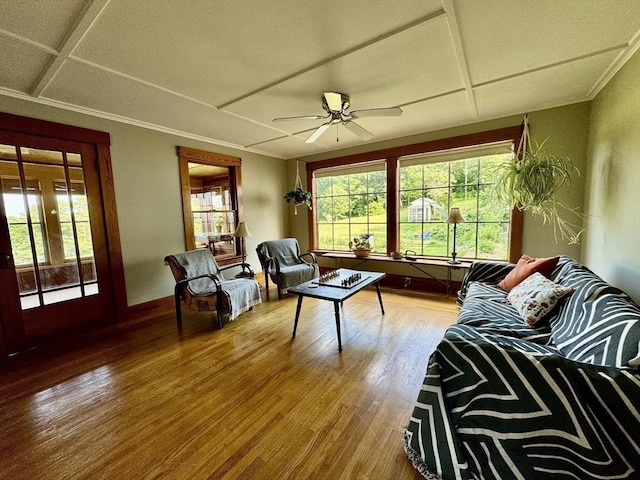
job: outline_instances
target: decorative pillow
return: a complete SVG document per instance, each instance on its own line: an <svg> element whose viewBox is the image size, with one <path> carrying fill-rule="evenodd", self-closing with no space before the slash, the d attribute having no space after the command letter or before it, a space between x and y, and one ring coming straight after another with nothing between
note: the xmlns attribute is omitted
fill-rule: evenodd
<svg viewBox="0 0 640 480"><path fill-rule="evenodd" d="M537 272L531 275L513 288L507 296L508 301L514 306L520 315L526 322L529 326L533 326L550 312L551 312L561 299L573 292L572 288L559 285L548 279L541 274Z"/></svg>
<svg viewBox="0 0 640 480"><path fill-rule="evenodd" d="M510 291L514 287L535 272L539 272L546 277L549 276L558 263L559 257L539 258L537 259L524 254L518 261L515 267L502 281L498 283L498 287L506 291Z"/></svg>

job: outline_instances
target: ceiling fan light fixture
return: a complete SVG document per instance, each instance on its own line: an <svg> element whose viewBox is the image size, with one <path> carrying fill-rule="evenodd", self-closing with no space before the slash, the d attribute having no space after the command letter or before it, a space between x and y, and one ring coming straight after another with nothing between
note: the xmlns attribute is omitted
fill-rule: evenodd
<svg viewBox="0 0 640 480"><path fill-rule="evenodd" d="M345 110L349 108L350 104L350 99L348 95L336 92L324 92L322 99L322 105L323 109L329 113L341 113Z"/></svg>
<svg viewBox="0 0 640 480"><path fill-rule="evenodd" d="M332 125L343 125L350 131L365 141L372 138L373 134L354 122L353 119L368 117L400 116L403 112L400 107L374 108L354 111L347 113L346 111L350 106L350 97L345 94L337 92L324 92L322 98L322 108L327 112L326 116L317 115L313 116L303 116L275 118L271 121L295 120L304 119L330 119L318 127L307 139L304 143L311 144L318 140L323 133Z"/></svg>

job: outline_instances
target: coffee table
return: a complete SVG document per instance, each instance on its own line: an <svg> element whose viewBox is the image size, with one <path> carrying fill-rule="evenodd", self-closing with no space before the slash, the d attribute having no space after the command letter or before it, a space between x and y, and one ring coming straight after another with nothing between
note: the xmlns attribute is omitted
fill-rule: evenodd
<svg viewBox="0 0 640 480"><path fill-rule="evenodd" d="M368 286L375 285L381 309L383 315L385 314L378 282L387 275L385 273L356 270L342 268L335 271L336 276L329 278L323 276L319 279L315 279L294 287L288 289L288 293L298 295L298 299L292 337L295 338L303 297L309 297L334 302L334 308L339 350L342 353L340 321L340 305L346 300ZM342 284L343 280L347 280L346 284Z"/></svg>

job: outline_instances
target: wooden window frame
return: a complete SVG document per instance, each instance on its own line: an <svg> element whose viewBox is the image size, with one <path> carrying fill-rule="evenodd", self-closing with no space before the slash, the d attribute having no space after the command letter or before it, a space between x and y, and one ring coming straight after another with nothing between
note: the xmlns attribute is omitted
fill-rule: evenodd
<svg viewBox="0 0 640 480"><path fill-rule="evenodd" d="M306 163L307 186L315 203L315 186L313 180L315 170L342 166L370 161L379 161L384 158L386 162L387 180L387 256L392 251L399 251L399 158L403 156L426 153L498 142L512 141L516 146L521 136L522 130L521 125L424 142L420 143L361 153L314 162ZM508 251L507 260L514 263L520 258L522 251L523 223L523 214L521 210L514 208L510 211L509 228ZM310 249L319 252L316 239L317 227L314 216L316 212L309 210L308 215Z"/></svg>
<svg viewBox="0 0 640 480"><path fill-rule="evenodd" d="M191 207L191 193L188 164L192 162L229 168L229 180L231 208L237 212L236 224L243 221L242 182L241 167L242 159L238 157L186 147L178 146L177 151L179 162L180 175L186 250L192 250L196 248L194 233L193 218ZM219 265L238 263L242 261L245 246L245 242L236 242L235 255L216 259Z"/></svg>

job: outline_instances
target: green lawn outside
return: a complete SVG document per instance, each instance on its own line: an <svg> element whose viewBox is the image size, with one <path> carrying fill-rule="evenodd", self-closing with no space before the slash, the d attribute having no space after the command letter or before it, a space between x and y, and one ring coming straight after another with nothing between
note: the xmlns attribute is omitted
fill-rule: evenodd
<svg viewBox="0 0 640 480"><path fill-rule="evenodd" d="M357 217L350 219L318 224L318 247L322 249L347 251L349 242L357 235L369 233L374 235L374 244L372 252L385 254L387 250L386 214L381 214L368 217ZM422 256L449 256L453 247L453 226L445 223L446 217L433 222L417 223L407 223L408 207L400 211L400 251L411 250ZM478 258L506 259L507 247L508 217L499 223L481 223L478 229ZM476 223L458 224L456 242L456 250L459 257L475 258ZM457 200L454 204L459 207L466 220L475 221L476 200L475 195L469 200ZM502 220L503 215L499 215L495 220ZM464 212L474 212L469 214Z"/></svg>

